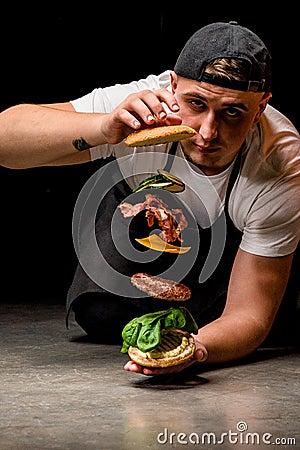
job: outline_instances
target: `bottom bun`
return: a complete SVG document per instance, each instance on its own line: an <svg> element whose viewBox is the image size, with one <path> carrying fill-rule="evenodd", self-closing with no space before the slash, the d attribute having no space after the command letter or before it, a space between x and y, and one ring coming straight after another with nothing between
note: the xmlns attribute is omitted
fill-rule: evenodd
<svg viewBox="0 0 300 450"><path fill-rule="evenodd" d="M148 352L142 352L136 347L129 347L128 354L132 361L142 366L151 368L158 367L168 367L184 363L193 357L196 348L193 336L187 332L182 330L162 330L161 342L156 348Z"/></svg>

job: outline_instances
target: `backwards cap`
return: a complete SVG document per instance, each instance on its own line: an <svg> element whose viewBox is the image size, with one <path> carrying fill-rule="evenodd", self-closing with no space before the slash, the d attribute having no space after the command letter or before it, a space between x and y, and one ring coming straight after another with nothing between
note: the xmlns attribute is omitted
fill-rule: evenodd
<svg viewBox="0 0 300 450"><path fill-rule="evenodd" d="M219 22L208 25L195 32L186 43L180 54L173 70L180 76L198 81L202 81L221 86L244 91L266 92L271 90L271 56L263 41L254 33L248 29L239 25L237 22L232 21L227 23ZM206 65L217 58L236 58L246 60L249 64L249 72L247 81L240 81L230 80L220 76L207 73L205 71Z"/></svg>

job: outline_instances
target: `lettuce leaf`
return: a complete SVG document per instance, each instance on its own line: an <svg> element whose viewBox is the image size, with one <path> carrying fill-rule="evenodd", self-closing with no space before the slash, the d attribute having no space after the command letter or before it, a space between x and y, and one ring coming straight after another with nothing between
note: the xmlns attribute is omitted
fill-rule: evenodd
<svg viewBox="0 0 300 450"><path fill-rule="evenodd" d="M121 351L123 353L127 353L129 347L131 346L139 348L143 352L151 351L159 345L161 338L161 329L181 329L194 334L198 332L198 327L196 322L186 307L173 308L173 307L166 310L149 313L133 319L124 326L122 333L123 345Z"/></svg>

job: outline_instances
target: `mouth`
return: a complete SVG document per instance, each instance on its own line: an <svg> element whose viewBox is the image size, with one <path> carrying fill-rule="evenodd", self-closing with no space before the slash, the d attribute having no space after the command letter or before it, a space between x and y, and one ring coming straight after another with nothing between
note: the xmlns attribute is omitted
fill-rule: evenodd
<svg viewBox="0 0 300 450"><path fill-rule="evenodd" d="M214 147L214 148L206 146L203 146L195 144L194 146L197 152L204 154L210 154L214 153L218 151L218 148Z"/></svg>

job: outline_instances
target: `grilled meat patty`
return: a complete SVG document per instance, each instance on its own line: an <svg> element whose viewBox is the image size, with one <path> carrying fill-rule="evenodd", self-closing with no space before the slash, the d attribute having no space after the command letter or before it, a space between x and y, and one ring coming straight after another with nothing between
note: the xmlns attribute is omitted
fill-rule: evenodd
<svg viewBox="0 0 300 450"><path fill-rule="evenodd" d="M166 300L184 301L189 299L191 295L191 290L187 286L182 283L177 282L160 277L141 272L136 274L132 275L131 279L131 283L140 290L147 293L150 297Z"/></svg>

